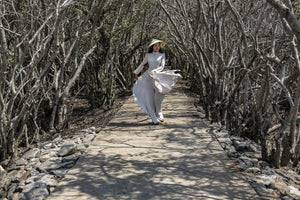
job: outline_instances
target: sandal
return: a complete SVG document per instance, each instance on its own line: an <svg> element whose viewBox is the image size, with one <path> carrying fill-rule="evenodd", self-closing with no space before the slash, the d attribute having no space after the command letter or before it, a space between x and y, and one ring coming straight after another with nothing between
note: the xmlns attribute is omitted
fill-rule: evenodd
<svg viewBox="0 0 300 200"><path fill-rule="evenodd" d="M158 118L159 122L164 122L164 119L159 119Z"/></svg>

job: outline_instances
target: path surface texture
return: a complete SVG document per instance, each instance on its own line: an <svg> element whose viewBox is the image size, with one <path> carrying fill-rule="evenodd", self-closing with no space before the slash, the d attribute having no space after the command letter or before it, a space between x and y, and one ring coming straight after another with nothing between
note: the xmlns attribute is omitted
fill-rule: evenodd
<svg viewBox="0 0 300 200"><path fill-rule="evenodd" d="M177 88L167 95L163 103L165 122L159 125L151 125L151 120L137 105L131 96L126 102L106 128L99 133L87 150L85 155L77 161L76 165L71 169L57 187L48 200L96 200L149 199L168 199L172 200L205 199L221 200L232 199L260 199L248 182L244 180L242 175L232 171L228 165L232 162L227 157L219 144L209 131L208 127L198 115L192 103L183 93L180 88Z"/></svg>

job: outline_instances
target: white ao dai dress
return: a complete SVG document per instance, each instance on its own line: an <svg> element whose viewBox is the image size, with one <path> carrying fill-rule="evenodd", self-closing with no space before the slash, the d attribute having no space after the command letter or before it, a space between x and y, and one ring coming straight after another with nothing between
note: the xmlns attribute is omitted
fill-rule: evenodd
<svg viewBox="0 0 300 200"><path fill-rule="evenodd" d="M165 94L171 91L175 84L178 77L181 77L181 75L175 72L180 70L171 70L163 71L165 64L165 54L158 52L151 53L147 53L145 57L140 65L133 73L138 74L143 70L145 64L148 62L149 66L148 70L143 73L138 79L135 83L133 89L133 93L134 99L137 103L146 113L150 115L153 123L157 123L164 118L162 113L161 104L164 98ZM150 72L154 70L155 72L152 76Z"/></svg>

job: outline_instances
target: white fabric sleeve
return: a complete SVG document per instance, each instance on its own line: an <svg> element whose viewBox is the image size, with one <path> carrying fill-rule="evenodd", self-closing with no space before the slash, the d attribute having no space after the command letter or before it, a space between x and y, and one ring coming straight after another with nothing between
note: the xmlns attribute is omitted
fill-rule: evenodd
<svg viewBox="0 0 300 200"><path fill-rule="evenodd" d="M135 74L139 74L143 69L145 64L148 62L148 58L147 54L146 54L142 62L134 71Z"/></svg>
<svg viewBox="0 0 300 200"><path fill-rule="evenodd" d="M165 68L166 58L164 52L163 54L163 58L162 56L161 65L163 71L164 66Z"/></svg>
<svg viewBox="0 0 300 200"><path fill-rule="evenodd" d="M166 60L164 52L162 55L162 60L161 58L160 66L154 71L162 71L164 69L166 61Z"/></svg>

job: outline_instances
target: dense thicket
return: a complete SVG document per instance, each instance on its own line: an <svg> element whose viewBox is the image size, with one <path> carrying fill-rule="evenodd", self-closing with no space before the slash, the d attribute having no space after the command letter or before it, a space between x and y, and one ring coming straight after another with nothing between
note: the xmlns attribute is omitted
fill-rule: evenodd
<svg viewBox="0 0 300 200"><path fill-rule="evenodd" d="M299 106L300 92L300 63L299 52L300 30L299 16L300 8L298 1L284 0L262 0L258 1L212 0L93 0L87 1L61 0L21 1L1 0L0 5L0 55L0 161L12 154L18 146L28 146L32 143L38 144L41 138L62 128L68 121L72 101L77 94L86 94L92 107L104 106L109 108L121 92L130 90L133 83L133 70L142 59L148 43L151 38L165 39L168 44L166 51L169 62L174 68L181 68L184 76L190 81L193 90L200 94L199 102L203 106L207 118L225 125L232 133L253 139L261 144L263 159L271 161L277 167L287 165L292 162L296 166L300 158Z"/></svg>
<svg viewBox="0 0 300 200"><path fill-rule="evenodd" d="M159 10L153 8L153 4L146 1L95 0L85 1L64 0L18 1L2 0L0 4L1 67L0 73L0 161L12 154L18 146L28 146L33 143L39 143L41 137L48 136L63 127L68 121L72 101L79 92L89 96L89 101L92 107L112 105L117 94L130 88L133 82L132 72L143 57L139 54L144 54L144 44L148 43L152 36L160 33L159 21L151 16L159 16Z"/></svg>
<svg viewBox="0 0 300 200"><path fill-rule="evenodd" d="M178 51L177 56L188 62L186 74L191 81L193 89L201 95L199 100L205 111L207 117L226 126L234 134L241 135L253 139L261 144L262 150L262 158L271 162L276 166L287 166L292 160L295 167L298 163L300 154L299 109L300 85L300 71L299 48L300 35L299 11L299 2L287 0L247 1L249 2L229 0L220 1L206 0L188 1L178 0L174 1L160 0L160 4L168 18L165 23L169 30L172 42Z"/></svg>

